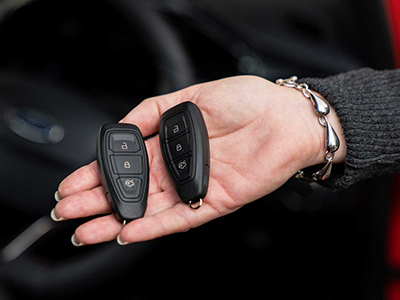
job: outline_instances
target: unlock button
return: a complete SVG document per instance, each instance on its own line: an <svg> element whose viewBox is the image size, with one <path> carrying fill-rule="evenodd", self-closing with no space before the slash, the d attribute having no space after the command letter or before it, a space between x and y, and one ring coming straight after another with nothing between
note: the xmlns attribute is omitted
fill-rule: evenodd
<svg viewBox="0 0 400 300"><path fill-rule="evenodd" d="M174 137L179 135L187 131L189 126L188 121L187 123L187 118L184 113L180 113L166 120L164 126L164 135L166 139L174 138Z"/></svg>
<svg viewBox="0 0 400 300"><path fill-rule="evenodd" d="M112 133L110 136L110 149L115 152L136 152L140 150L140 147L138 142L138 138L135 134L117 133Z"/></svg>
<svg viewBox="0 0 400 300"><path fill-rule="evenodd" d="M142 163L142 156L138 155L126 155L122 156L112 155L111 158L111 163L113 170L115 174L140 174L143 172Z"/></svg>

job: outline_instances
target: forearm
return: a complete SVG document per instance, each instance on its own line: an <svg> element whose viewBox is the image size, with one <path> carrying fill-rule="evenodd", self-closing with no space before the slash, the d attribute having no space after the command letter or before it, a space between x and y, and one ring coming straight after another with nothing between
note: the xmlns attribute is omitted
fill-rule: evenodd
<svg viewBox="0 0 400 300"><path fill-rule="evenodd" d="M306 78L298 80L308 84L310 89L316 91L322 95L334 109L342 126L346 144L346 154L344 162L344 168L333 168L334 174L326 183L335 189L345 188L363 179L400 172L400 70L382 71L376 71L369 69L363 69L322 79L312 78Z"/></svg>

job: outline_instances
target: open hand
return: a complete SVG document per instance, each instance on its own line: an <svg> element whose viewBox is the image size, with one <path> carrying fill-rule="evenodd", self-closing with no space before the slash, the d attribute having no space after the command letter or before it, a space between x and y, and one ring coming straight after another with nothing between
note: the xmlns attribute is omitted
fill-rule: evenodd
<svg viewBox="0 0 400 300"><path fill-rule="evenodd" d="M319 124L311 105L301 93L292 89L278 86L264 79L251 76L239 76L197 85L169 94L148 99L144 101L130 112L121 122L138 125L144 137L158 132L159 120L163 112L184 101L194 101L202 111L208 130L210 141L210 179L208 192L200 209L194 210L180 200L165 167L161 154L158 135L146 140L150 171L148 206L144 217L133 221L124 226L115 219L102 189L96 161L77 170L62 181L58 189L57 195L60 199L52 213L54 219L65 220L103 214L107 215L96 218L78 227L73 237L74 245L93 244L118 239L119 244L125 244L148 240L178 232L183 232L234 211L246 204L272 192L287 181L298 170L324 161L324 130ZM341 148L335 156L335 161L342 161L345 154L345 146L341 127L334 110L330 115L330 120L341 140Z"/></svg>

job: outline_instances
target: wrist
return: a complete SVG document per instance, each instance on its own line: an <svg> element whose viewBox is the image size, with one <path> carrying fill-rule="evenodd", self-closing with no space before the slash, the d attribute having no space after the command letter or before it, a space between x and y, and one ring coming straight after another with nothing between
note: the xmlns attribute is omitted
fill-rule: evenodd
<svg viewBox="0 0 400 300"><path fill-rule="evenodd" d="M327 129L319 123L319 117L315 112L312 101L306 98L301 91L285 87L280 87L286 90L285 91L286 97L294 108L295 113L300 117L300 120L296 121L296 129L298 137L301 138L301 146L299 149L296 160L299 162L298 167L301 169L315 165L321 164L325 164L327 161L325 157L327 151L326 134ZM337 136L339 140L340 145L338 149L334 154L333 163L343 163L346 153L346 142L344 136L342 127L337 114L331 105L317 92L310 91L319 97L328 104L330 111L328 115L326 116Z"/></svg>
<svg viewBox="0 0 400 300"><path fill-rule="evenodd" d="M288 174L294 174L298 171L308 167L317 165L324 164L325 166L312 174L312 179L327 178L329 175L332 163L343 163L346 153L346 144L343 133L343 130L338 117L332 106L319 94L308 89L306 85L304 87L298 83L280 79L273 89L269 88L268 94L271 99L274 99L266 111L267 115L264 119L269 119L268 126L273 126L274 132L265 138L265 133L260 140L270 140L271 136L276 137L279 141L276 145L276 151L285 158L282 162L283 166ZM316 96L310 99L309 92ZM328 128L332 128L336 134L332 133ZM319 101L315 97L321 98ZM268 132L268 128L264 131ZM337 140L339 140L339 148Z"/></svg>

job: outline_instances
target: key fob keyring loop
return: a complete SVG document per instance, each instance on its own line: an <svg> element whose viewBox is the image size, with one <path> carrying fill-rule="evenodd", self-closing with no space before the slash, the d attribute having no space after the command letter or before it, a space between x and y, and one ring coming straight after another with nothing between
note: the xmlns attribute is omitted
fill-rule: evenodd
<svg viewBox="0 0 400 300"><path fill-rule="evenodd" d="M199 209L201 207L203 203L203 199L201 197L198 202L194 202L194 204L192 201L188 201L190 202L188 203L189 207L195 210Z"/></svg>

